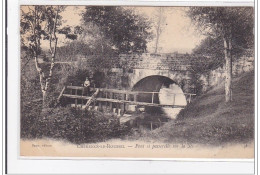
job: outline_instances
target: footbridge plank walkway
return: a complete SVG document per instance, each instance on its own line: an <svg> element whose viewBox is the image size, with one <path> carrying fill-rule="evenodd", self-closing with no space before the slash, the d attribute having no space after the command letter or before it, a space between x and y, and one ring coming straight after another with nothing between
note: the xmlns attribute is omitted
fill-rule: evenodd
<svg viewBox="0 0 260 175"><path fill-rule="evenodd" d="M93 98L93 93L87 93L87 88L86 88L82 86L68 86L64 87L59 96L58 101L59 102L62 97L74 100L74 104L71 106L78 107L85 109L89 104L87 106L84 100L88 103L90 99L94 106L99 109L101 109L103 105L104 106L109 107L114 110L121 111L118 113L122 113L128 109L127 105L147 106L158 107L180 108L184 108L186 106L182 105L177 105L175 99L176 95L180 95L180 93L172 93L173 98L173 103L171 104L163 104L157 103L154 101L155 95L159 95L161 93L159 92L134 91L120 90L116 89L96 88L90 88L89 90L92 92L96 92L95 99L91 99L92 98ZM192 99L196 94L186 93L181 93L186 96L187 103L190 103ZM150 101L151 102L148 102L140 101L138 97L141 95L145 95L149 97Z"/></svg>

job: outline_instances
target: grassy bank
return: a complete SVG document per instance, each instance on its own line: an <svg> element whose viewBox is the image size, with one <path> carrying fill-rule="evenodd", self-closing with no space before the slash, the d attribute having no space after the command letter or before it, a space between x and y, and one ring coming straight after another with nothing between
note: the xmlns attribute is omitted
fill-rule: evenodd
<svg viewBox="0 0 260 175"><path fill-rule="evenodd" d="M171 121L156 130L149 132L143 132L140 136L144 139L151 139L160 140L166 142L182 142L195 143L219 145L225 143L246 143L252 141L254 138L254 72L244 73L242 76L233 79L233 101L229 103L225 103L224 88L224 82L218 86L215 87L203 95L197 98L182 111L180 113L175 121Z"/></svg>

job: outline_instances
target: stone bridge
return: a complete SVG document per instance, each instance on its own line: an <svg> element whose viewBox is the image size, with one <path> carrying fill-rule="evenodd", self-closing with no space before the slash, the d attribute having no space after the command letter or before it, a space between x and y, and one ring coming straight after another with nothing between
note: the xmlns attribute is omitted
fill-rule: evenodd
<svg viewBox="0 0 260 175"><path fill-rule="evenodd" d="M192 94L196 92L193 82L194 75L193 72L194 64L198 63L198 61L205 61L210 60L198 55L180 54L120 54L122 55L103 58L105 57L93 55L88 55L83 58L82 56L77 58L77 64L81 64L81 67L85 68L85 66L94 72L93 78L95 82L104 82L95 87L101 87L107 89L115 89L139 92L140 91L146 91L137 95L139 99L136 100L149 103L162 104L172 105L170 104L185 106L190 100ZM198 80L202 82L203 89L207 90L208 87L216 86L220 82L224 82L224 67L219 67L218 69L212 70L201 75ZM240 72L247 70L249 71L254 69L254 57L247 55L234 62L232 66L234 75ZM172 117L176 116L181 109L176 108L172 109L162 107L163 111L168 115ZM154 96L150 94L156 94Z"/></svg>
<svg viewBox="0 0 260 175"><path fill-rule="evenodd" d="M110 83L115 84L111 88L115 86L120 89L134 90L133 89L139 90L154 91L154 90L158 91L162 85L176 84L181 88L184 93L194 93L194 87L191 83L191 58L195 57L195 55L183 54L122 54L117 57L112 59L112 63L108 66L104 66L103 71L109 78ZM89 63L86 65L94 65L93 61L94 59L90 57L86 57L85 59ZM110 67L110 69L105 67Z"/></svg>

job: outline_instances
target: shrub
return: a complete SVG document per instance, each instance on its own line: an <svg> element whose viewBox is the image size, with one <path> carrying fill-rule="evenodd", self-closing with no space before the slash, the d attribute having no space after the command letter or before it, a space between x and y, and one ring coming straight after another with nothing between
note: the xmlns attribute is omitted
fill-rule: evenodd
<svg viewBox="0 0 260 175"><path fill-rule="evenodd" d="M99 112L93 111L82 111L71 108L59 107L61 108L50 108L43 111L39 117L36 116L33 120L31 115L22 121L22 125L29 125L32 127L26 127L22 126L21 129L27 129L27 131L22 131L22 137L29 138L42 138L46 137L58 139L64 139L77 144L81 143L94 142L104 141L108 139L116 137L120 137L128 133L128 128L124 125L120 125L119 120L117 117L110 115L105 115Z"/></svg>
<svg viewBox="0 0 260 175"><path fill-rule="evenodd" d="M34 125L37 123L37 122L41 113L42 105L42 100L35 102L30 102L26 104L25 102L21 101L21 116L20 120L21 134L20 134L22 138L34 138L36 133L33 131L36 129L33 129L38 127Z"/></svg>

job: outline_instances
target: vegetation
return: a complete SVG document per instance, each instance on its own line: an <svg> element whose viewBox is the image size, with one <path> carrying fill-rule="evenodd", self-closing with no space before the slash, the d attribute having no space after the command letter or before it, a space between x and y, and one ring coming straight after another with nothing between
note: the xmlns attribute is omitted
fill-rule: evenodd
<svg viewBox="0 0 260 175"><path fill-rule="evenodd" d="M48 138L61 139L69 141L73 143L84 143L104 141L111 138L124 136L130 130L124 125L120 125L119 120L117 117L110 114L105 114L97 112L91 111L82 111L71 108L66 108L62 107L45 109L47 110L41 112L40 108L35 105L33 106L27 106L27 109L23 109L23 112L26 111L25 115L21 119L21 137L25 139L31 139Z"/></svg>
<svg viewBox="0 0 260 175"><path fill-rule="evenodd" d="M21 138L25 139L48 138L63 139L75 143L82 143L103 141L110 138L123 136L128 133L129 129L123 125L120 125L118 118L109 113L102 113L91 111L78 111L70 107L63 107L55 106L57 98L62 88L66 85L72 83L75 85L81 85L80 83L84 82L86 75L90 75L88 71L82 68L73 68L67 65L57 65L51 83L57 86L50 86L50 91L47 99L48 101L48 106L43 108L37 71L33 69L34 65L32 61L30 61L22 72L21 83Z"/></svg>
<svg viewBox="0 0 260 175"><path fill-rule="evenodd" d="M225 94L226 102L231 101L232 97L231 87L232 71L232 55L235 51L234 46L238 46L244 48L253 45L254 37L253 31L254 21L254 12L252 7L195 7L191 7L188 13L193 22L194 22L201 31L203 33L208 36L211 36L215 38L220 38L223 42L222 51L224 54L226 70L225 89Z"/></svg>
<svg viewBox="0 0 260 175"><path fill-rule="evenodd" d="M121 53L138 52L142 53L146 51L147 47L147 43L151 36L150 29L151 28L150 23L148 19L142 16L135 14L133 10L128 9L121 7L112 6L108 6L98 7L93 6L91 7L86 7L83 16L83 20L85 25L92 25L97 26L98 34L94 37L99 36L101 41L101 53L104 53L104 43L110 43L110 47L114 48L115 51Z"/></svg>
<svg viewBox="0 0 260 175"><path fill-rule="evenodd" d="M225 103L224 88L224 84L215 87L205 94L197 98L183 110L179 114L176 120L168 122L162 127L150 132L146 132L141 136L145 139L154 139L174 143L191 143L217 145L222 145L226 143L246 143L251 142L254 138L254 72L250 72L232 80L234 86L233 91L233 101L229 103Z"/></svg>
<svg viewBox="0 0 260 175"><path fill-rule="evenodd" d="M34 58L35 66L39 76L40 87L42 94L42 98L43 106L47 106L47 97L51 83L52 78L53 74L53 70L55 65L56 53L58 41L57 33L64 34L67 38L71 39L75 39L78 37L74 34L71 34L71 30L70 27L65 27L61 28L62 18L59 14L65 9L61 6L24 6L21 11L22 12L21 19L21 39L22 43L21 49L26 52L27 58L29 60ZM39 62L40 56L43 50L41 44L43 40L47 40L49 42L49 46L50 64L46 66L41 66ZM74 33L75 33L79 30L75 30Z"/></svg>

